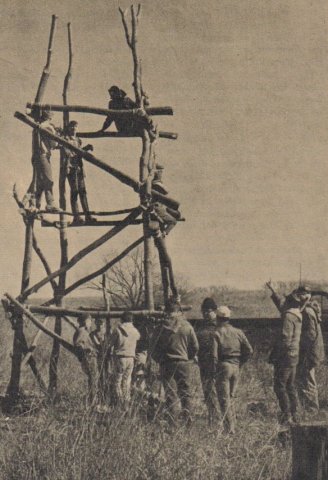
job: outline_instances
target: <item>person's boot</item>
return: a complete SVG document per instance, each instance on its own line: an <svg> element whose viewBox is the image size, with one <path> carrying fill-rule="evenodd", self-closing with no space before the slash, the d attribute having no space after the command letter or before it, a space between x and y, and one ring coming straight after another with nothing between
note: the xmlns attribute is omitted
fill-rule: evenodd
<svg viewBox="0 0 328 480"><path fill-rule="evenodd" d="M84 224L84 220L80 217L78 216L74 216L73 221L71 225L77 226L78 225L82 225Z"/></svg>
<svg viewBox="0 0 328 480"><path fill-rule="evenodd" d="M47 204L45 208L46 212L53 213L58 213L62 212L62 209L57 206L54 204Z"/></svg>
<svg viewBox="0 0 328 480"><path fill-rule="evenodd" d="M87 217L86 215L85 222L88 224L93 224L97 223L97 219L94 217L90 215L88 215Z"/></svg>

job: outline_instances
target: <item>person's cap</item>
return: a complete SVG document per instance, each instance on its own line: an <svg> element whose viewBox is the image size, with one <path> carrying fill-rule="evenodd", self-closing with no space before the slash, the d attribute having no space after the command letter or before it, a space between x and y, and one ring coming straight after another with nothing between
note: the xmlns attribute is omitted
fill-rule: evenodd
<svg viewBox="0 0 328 480"><path fill-rule="evenodd" d="M98 324L103 324L104 322L104 318L99 316L95 317L95 323Z"/></svg>
<svg viewBox="0 0 328 480"><path fill-rule="evenodd" d="M53 117L53 112L48 108L43 108L41 114L42 118L45 118L49 119Z"/></svg>
<svg viewBox="0 0 328 480"><path fill-rule="evenodd" d="M203 301L201 307L201 309L202 311L207 310L215 310L217 309L217 305L215 301L210 297L206 297Z"/></svg>
<svg viewBox="0 0 328 480"><path fill-rule="evenodd" d="M73 127L78 125L78 122L74 120L72 120L68 123L68 127Z"/></svg>
<svg viewBox="0 0 328 480"><path fill-rule="evenodd" d="M109 94L110 93L120 93L120 88L118 86L114 85L112 86L108 89Z"/></svg>
<svg viewBox="0 0 328 480"><path fill-rule="evenodd" d="M220 318L230 318L231 316L231 310L226 306L219 306L217 309L217 316Z"/></svg>
<svg viewBox="0 0 328 480"><path fill-rule="evenodd" d="M287 298L289 297L292 301L293 300L297 302L297 303L301 303L301 299L300 296L301 294L298 289L296 289L291 292L291 293Z"/></svg>
<svg viewBox="0 0 328 480"><path fill-rule="evenodd" d="M301 285L294 291L298 294L302 295L307 294L311 294L311 288L307 285Z"/></svg>
<svg viewBox="0 0 328 480"><path fill-rule="evenodd" d="M92 318L90 314L86 313L84 313L80 314L77 318L77 320L79 324L83 324L85 323L87 319L91 319Z"/></svg>
<svg viewBox="0 0 328 480"><path fill-rule="evenodd" d="M176 309L174 308L181 308L179 296L172 295L167 301L166 306L166 310L170 310L169 311Z"/></svg>
<svg viewBox="0 0 328 480"><path fill-rule="evenodd" d="M134 317L134 315L129 311L125 311L122 315L121 319L122 319L123 322L132 322Z"/></svg>

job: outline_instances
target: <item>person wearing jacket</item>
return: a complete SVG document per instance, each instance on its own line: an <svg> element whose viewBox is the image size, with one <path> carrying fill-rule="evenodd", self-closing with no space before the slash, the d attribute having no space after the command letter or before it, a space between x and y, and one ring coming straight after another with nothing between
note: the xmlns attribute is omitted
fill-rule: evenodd
<svg viewBox="0 0 328 480"><path fill-rule="evenodd" d="M85 214L85 223L95 223L96 219L91 216L88 203L83 164L83 160L80 155L67 148L62 148L66 164L66 174L70 187L70 199L72 212L74 216L73 224L78 225L83 224L84 220L80 216L79 212L78 199L80 199L82 209ZM89 144L82 148L82 140L77 136L78 122L74 120L69 122L67 129L67 133L63 138L76 147L81 148L86 151L93 151L93 146Z"/></svg>
<svg viewBox="0 0 328 480"><path fill-rule="evenodd" d="M302 302L300 296L295 289L281 304L282 329L270 355L269 362L273 364L274 368L274 391L278 400L281 412L279 420L281 424L289 424L297 421L298 400L296 384L296 372L299 359L300 341L302 326L302 310L301 312Z"/></svg>
<svg viewBox="0 0 328 480"><path fill-rule="evenodd" d="M76 349L83 371L87 375L88 381L88 401L90 405L94 405L97 401L98 397L98 388L99 378L98 363L97 359L98 355L97 347L90 335L92 320L90 315L85 313L80 315L78 318L79 327L74 334L73 339L73 343Z"/></svg>
<svg viewBox="0 0 328 480"><path fill-rule="evenodd" d="M217 329L217 306L215 302L212 298L208 297L202 301L201 309L204 321L197 329L196 333L199 344L198 359L198 363L200 371L200 375L204 398L208 411L208 420L209 426L212 426L214 419L218 417L217 398L215 384L215 373L213 370L214 363L212 346L213 342L213 337Z"/></svg>
<svg viewBox="0 0 328 480"><path fill-rule="evenodd" d="M151 356L159 365L165 393L166 410L169 423L173 426L177 425L178 413L179 415L177 400L179 399L181 403L183 420L187 426L191 424L192 403L191 400L191 368L190 361L195 358L198 352L198 341L193 328L185 319L180 310L180 305L173 296L167 304L167 316L163 322L155 329L151 342Z"/></svg>
<svg viewBox="0 0 328 480"><path fill-rule="evenodd" d="M115 399L117 403L125 407L129 404L130 398L131 380L136 352L136 344L140 337L140 332L133 326L133 315L131 312L125 311L122 317L122 323L116 327L112 335L109 348L112 349L113 355L114 377L114 385Z"/></svg>
<svg viewBox="0 0 328 480"><path fill-rule="evenodd" d="M302 324L300 340L299 356L299 360L296 371L296 384L298 389L298 393L303 407L311 412L315 413L319 410L318 389L315 377L315 368L321 364L325 357L323 338L321 328L321 311L320 306L311 296L311 289L306 286L300 286L290 294L286 296L280 296L274 290L270 281L266 284L272 293L271 297L278 310L281 312L284 306L293 295L297 295L300 300L303 304L302 311Z"/></svg>
<svg viewBox="0 0 328 480"><path fill-rule="evenodd" d="M230 324L231 310L226 306L220 306L217 310L218 327L213 336L213 360L214 362L213 369L216 373L216 383L217 395L223 417L223 423L225 431L231 434L235 434L236 418L234 400L240 376L240 368L253 355L253 350L244 333Z"/></svg>
<svg viewBox="0 0 328 480"><path fill-rule="evenodd" d="M319 409L318 389L315 376L315 368L319 366L324 360L325 356L323 339L321 327L321 311L320 306L315 300L311 300L304 309L303 314L302 328L300 342L299 363L297 367L297 383L299 395L302 404L305 409L313 413L317 413Z"/></svg>

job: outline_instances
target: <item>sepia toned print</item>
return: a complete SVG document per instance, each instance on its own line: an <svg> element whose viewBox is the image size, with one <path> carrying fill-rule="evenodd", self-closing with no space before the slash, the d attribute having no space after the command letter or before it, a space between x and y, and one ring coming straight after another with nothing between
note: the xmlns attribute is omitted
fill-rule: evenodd
<svg viewBox="0 0 328 480"><path fill-rule="evenodd" d="M325 347L327 339L326 174L327 17L327 4L302 1L147 1L137 4L109 1L17 1L1 3L2 112L0 116L2 153L0 183L2 235L0 286L2 290L0 369L0 479L258 479L285 480L327 478L327 437L328 401Z"/></svg>

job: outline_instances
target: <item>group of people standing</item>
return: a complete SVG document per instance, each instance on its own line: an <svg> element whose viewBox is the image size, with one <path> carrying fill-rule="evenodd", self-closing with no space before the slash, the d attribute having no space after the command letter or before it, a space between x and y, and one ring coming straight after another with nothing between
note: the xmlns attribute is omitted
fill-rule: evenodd
<svg viewBox="0 0 328 480"><path fill-rule="evenodd" d="M114 328L106 342L106 333L103 325L98 318L96 331L91 331L91 318L86 315L81 315L79 328L74 335L74 341L83 369L88 376L89 386L89 400L95 404L99 401L99 392L101 388L101 370L107 357L111 357L112 371L112 389L114 396L114 404L127 407L130 401L131 381L134 372L138 373L141 364L136 359L141 350L138 346L143 345L144 365L152 358L159 366L160 378L165 392L165 416L171 426L177 425L180 416L179 401L181 405L181 415L184 425L191 425L193 416L193 373L192 364L197 363L199 367L205 402L208 409L208 421L211 426L218 417L216 405L217 399L220 406L225 430L230 433L234 433L236 420L233 401L239 380L240 368L251 356L253 352L252 348L243 332L233 327L229 322L231 313L229 308L225 306L217 307L213 299L207 298L201 303L204 320L201 328L194 330L193 326L185 319L178 301L172 296L167 305L164 319L160 320L154 327L147 342L133 324L133 315L129 312L125 312L120 323Z"/></svg>
<svg viewBox="0 0 328 480"><path fill-rule="evenodd" d="M318 388L315 376L315 368L321 364L325 357L323 337L321 327L321 312L320 305L312 298L311 289L305 286L301 286L285 296L279 296L274 290L270 281L266 284L271 291L273 302L281 313L282 321L282 328L268 360L274 365L274 390L278 400L281 412L279 421L283 424L290 424L298 421L299 417L298 413L300 404L310 413L316 414L319 410L319 403Z"/></svg>

